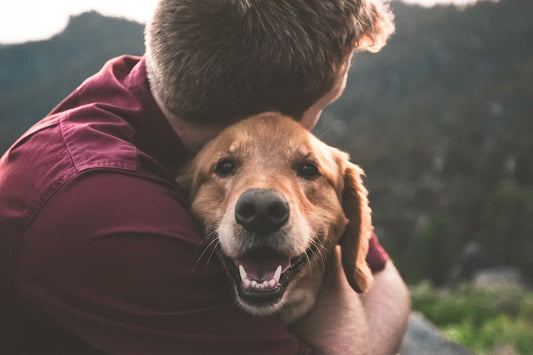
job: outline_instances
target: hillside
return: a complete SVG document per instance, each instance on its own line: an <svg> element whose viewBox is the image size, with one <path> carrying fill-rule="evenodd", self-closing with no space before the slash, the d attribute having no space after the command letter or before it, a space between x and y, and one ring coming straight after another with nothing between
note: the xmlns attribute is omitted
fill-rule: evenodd
<svg viewBox="0 0 533 355"><path fill-rule="evenodd" d="M354 59L346 93L330 109L318 130L326 141L340 146L351 153L353 160L365 167L377 231L399 262L405 275L412 281L429 276L438 283L448 280L450 275L449 265L462 263L461 252L468 242L474 241L484 246L486 263L518 265L533 276L533 259L529 256L533 246L533 118L533 41L532 1L508 0L497 3L481 2L462 11L452 6L427 9L395 3L397 33L378 55L361 53Z"/></svg>
<svg viewBox="0 0 533 355"><path fill-rule="evenodd" d="M503 0L497 3L482 2L462 10L448 5L427 9L393 2L398 30L383 51L377 54L360 53L355 56L345 94L326 111L316 132L319 137L350 152L353 161L359 163L366 171L376 229L383 242L410 282L428 278L439 284L450 280L450 265L455 265L456 274L469 274L461 253L470 241L482 245L485 265L516 265L529 275L533 276L533 260L529 255L533 247L533 88L533 20L533 2L526 0ZM72 18L64 32L46 41L0 47L0 150L5 150L22 132L48 112L86 77L97 71L106 60L120 54L142 54L144 50L141 24L102 16L93 12Z"/></svg>
<svg viewBox="0 0 533 355"><path fill-rule="evenodd" d="M95 12L90 12L72 18L64 31L48 40L17 45L0 46L0 150L4 151L12 142L18 136L32 124L44 116L85 79L100 69L107 60L117 55L126 54L142 55L144 51L143 26L139 23L113 18L105 17Z"/></svg>

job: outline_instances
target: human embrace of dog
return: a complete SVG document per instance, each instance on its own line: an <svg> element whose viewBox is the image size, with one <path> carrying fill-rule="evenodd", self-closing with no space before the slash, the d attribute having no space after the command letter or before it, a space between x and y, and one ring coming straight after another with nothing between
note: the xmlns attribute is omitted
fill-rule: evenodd
<svg viewBox="0 0 533 355"><path fill-rule="evenodd" d="M159 0L145 28L145 52L142 57L122 56L110 60L17 140L0 159L0 353L209 353L263 353L286 354L307 353L388 355L397 351L407 324L410 309L408 288L374 234L361 169L349 162L347 154L325 144L310 133L326 107L339 98L345 88L351 62L358 51L380 51L394 30L393 14L386 0Z"/></svg>
<svg viewBox="0 0 533 355"><path fill-rule="evenodd" d="M248 118L229 127L206 145L179 175L177 183L189 192L192 213L205 232L207 248L214 248L221 260L234 287L237 301L242 308L252 314L262 316L277 313L288 324L298 319L313 307L327 264L328 257L340 245L344 272L351 287L359 293L366 292L372 281L372 274L365 260L372 232L371 211L368 205L367 192L362 182L363 170L349 161L348 154L330 146L319 140L292 118L275 113L266 113Z"/></svg>

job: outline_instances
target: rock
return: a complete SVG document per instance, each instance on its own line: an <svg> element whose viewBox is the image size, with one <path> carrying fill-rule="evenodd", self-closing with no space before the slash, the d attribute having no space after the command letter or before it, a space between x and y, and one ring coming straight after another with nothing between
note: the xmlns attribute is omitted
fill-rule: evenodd
<svg viewBox="0 0 533 355"><path fill-rule="evenodd" d="M501 345L499 346L498 346L493 350L492 355L516 355L516 352L512 345Z"/></svg>
<svg viewBox="0 0 533 355"><path fill-rule="evenodd" d="M461 345L446 339L440 332L437 327L424 317L421 313L413 311L410 316L408 326L407 332L400 349L400 355L472 355L473 353Z"/></svg>
<svg viewBox="0 0 533 355"><path fill-rule="evenodd" d="M522 275L519 269L512 267L493 267L480 270L473 275L472 282L473 287L478 288L488 288L492 289L496 288L524 288L525 286Z"/></svg>

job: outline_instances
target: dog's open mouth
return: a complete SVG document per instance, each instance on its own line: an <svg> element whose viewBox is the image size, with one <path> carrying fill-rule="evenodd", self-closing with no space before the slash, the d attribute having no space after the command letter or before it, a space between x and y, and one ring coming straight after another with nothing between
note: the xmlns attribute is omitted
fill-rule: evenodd
<svg viewBox="0 0 533 355"><path fill-rule="evenodd" d="M301 270L309 260L307 253L291 258L271 249L261 248L248 253L236 259L232 259L224 256L224 260L228 270L236 285L239 296L242 301L251 306L260 307L273 305L280 301L290 282Z"/></svg>

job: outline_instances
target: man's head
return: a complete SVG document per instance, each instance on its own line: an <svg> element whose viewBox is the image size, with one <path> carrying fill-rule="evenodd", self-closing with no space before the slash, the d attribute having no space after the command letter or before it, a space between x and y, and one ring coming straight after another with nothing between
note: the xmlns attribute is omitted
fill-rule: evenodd
<svg viewBox="0 0 533 355"><path fill-rule="evenodd" d="M322 108L312 106L332 96L324 106L338 96L334 89L342 89L348 62L355 49L379 50L393 30L392 16L387 7L375 0L161 0L146 30L146 56L148 73L153 92L173 115L196 124L227 124L247 116L266 111L277 111L300 120L308 110L319 113Z"/></svg>

